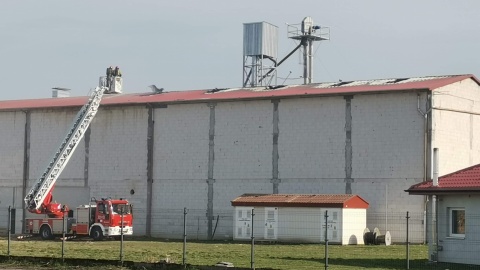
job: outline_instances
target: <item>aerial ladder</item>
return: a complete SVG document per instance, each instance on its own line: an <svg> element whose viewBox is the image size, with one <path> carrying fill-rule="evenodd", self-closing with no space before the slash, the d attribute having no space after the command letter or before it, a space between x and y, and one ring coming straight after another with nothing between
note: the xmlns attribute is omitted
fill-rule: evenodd
<svg viewBox="0 0 480 270"><path fill-rule="evenodd" d="M101 240L104 236L117 238L133 234L133 222L132 205L124 198L117 199L105 198L98 200L94 198L87 204L76 207L76 214L66 206L52 201L52 195L56 182L94 118L97 112L104 93L121 93L121 78L114 77L117 86L107 85L105 78L101 77L100 84L91 94L87 102L77 114L70 129L42 175L36 182L24 198L26 210L32 213L44 215L43 217L27 218L24 232L28 234L27 237L39 234L44 239L53 239L55 235L63 234L67 237L89 236L95 240ZM66 228L62 227L66 218Z"/></svg>
<svg viewBox="0 0 480 270"><path fill-rule="evenodd" d="M77 114L73 124L60 146L58 150L54 155L44 172L30 190L24 199L26 208L29 212L39 214L46 214L50 217L60 217L64 215L68 212L68 207L57 203L52 203L52 194L56 182L58 178L70 159L79 143L96 114L100 105L104 92L109 89L99 85L91 94L88 101Z"/></svg>

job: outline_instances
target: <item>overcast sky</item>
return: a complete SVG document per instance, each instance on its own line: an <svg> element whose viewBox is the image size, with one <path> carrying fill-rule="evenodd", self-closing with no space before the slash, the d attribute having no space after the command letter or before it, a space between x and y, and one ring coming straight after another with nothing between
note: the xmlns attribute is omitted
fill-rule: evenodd
<svg viewBox="0 0 480 270"><path fill-rule="evenodd" d="M330 40L314 44L314 82L457 74L473 74L480 77L480 0L453 1L435 0L399 0L395 1L375 0L362 1L358 0L315 0L309 1L261 0L174 0L168 1L126 0L0 0L0 100L42 98L50 98L52 87L70 87L72 96L84 96L98 84L98 77L104 75L106 67L117 64L123 71L125 93L148 92L147 86L153 84L171 91L234 87L242 86L242 61L243 23L266 21L279 27L279 60L297 46L294 41L287 38L287 23L299 24L305 16L311 16L315 24L330 27ZM299 53L295 53L277 69L280 77L297 78L303 74ZM304 79L288 80L285 84L302 84Z"/></svg>

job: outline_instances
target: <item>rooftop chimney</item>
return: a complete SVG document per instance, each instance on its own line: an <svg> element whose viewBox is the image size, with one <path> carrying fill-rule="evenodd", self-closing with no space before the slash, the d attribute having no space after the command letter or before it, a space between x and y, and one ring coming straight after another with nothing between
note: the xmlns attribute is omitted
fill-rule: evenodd
<svg viewBox="0 0 480 270"><path fill-rule="evenodd" d="M56 87L52 88L52 97L55 98L66 97L70 97L70 92L69 92L71 89L59 87Z"/></svg>

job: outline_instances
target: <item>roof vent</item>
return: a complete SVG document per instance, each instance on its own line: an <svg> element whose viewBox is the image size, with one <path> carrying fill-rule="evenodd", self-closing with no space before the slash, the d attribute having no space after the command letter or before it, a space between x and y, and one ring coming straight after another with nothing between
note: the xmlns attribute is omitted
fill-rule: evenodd
<svg viewBox="0 0 480 270"><path fill-rule="evenodd" d="M59 87L56 87L52 88L52 96L53 98L70 97L70 91L71 89Z"/></svg>

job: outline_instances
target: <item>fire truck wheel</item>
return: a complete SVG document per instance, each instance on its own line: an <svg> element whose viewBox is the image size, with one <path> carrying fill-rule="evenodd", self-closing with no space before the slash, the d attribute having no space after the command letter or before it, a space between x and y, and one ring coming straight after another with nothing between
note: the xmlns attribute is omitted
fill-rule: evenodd
<svg viewBox="0 0 480 270"><path fill-rule="evenodd" d="M45 225L43 225L40 230L40 234L42 239L45 240L49 240L53 239L53 235L51 230L49 226Z"/></svg>
<svg viewBox="0 0 480 270"><path fill-rule="evenodd" d="M96 241L102 240L104 236L102 231L100 227L96 226L97 227L92 228L90 235L93 240Z"/></svg>

